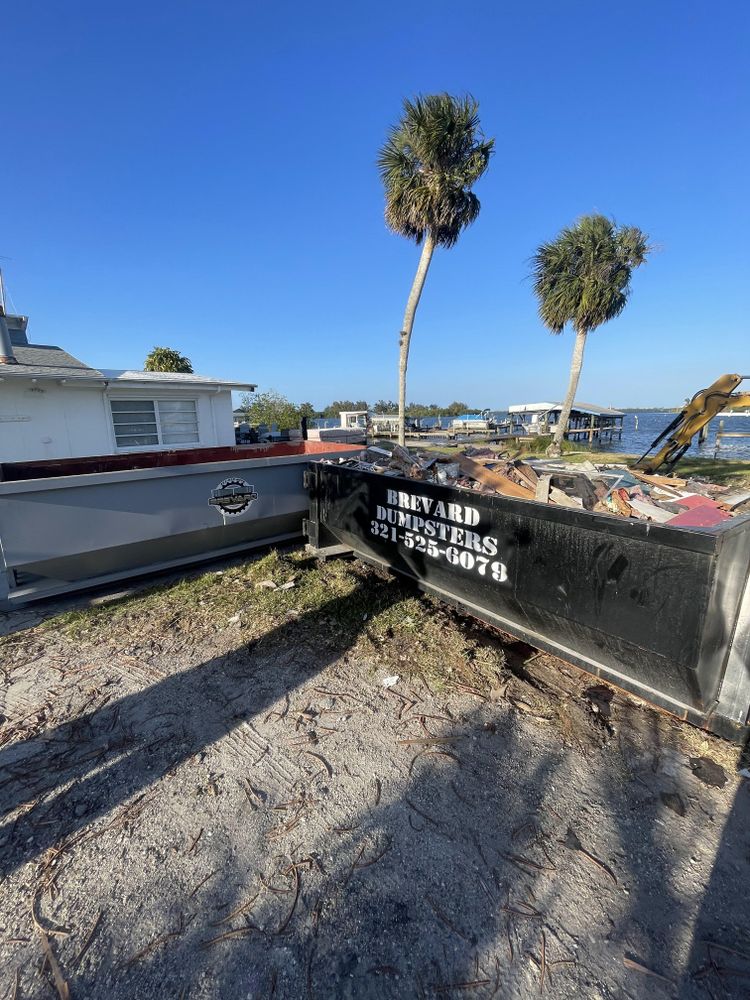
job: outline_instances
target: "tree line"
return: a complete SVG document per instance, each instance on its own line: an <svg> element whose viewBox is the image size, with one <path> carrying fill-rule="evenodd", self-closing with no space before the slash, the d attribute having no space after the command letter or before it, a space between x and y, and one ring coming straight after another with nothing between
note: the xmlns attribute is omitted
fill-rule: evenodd
<svg viewBox="0 0 750 1000"><path fill-rule="evenodd" d="M338 417L340 412L364 410L378 414L395 415L399 413L399 405L397 401L380 399L369 404L365 401L336 400L319 412L318 416L330 418ZM447 405L440 405L436 403L426 404L414 402L407 403L405 409L406 416L410 418L452 416L457 416L465 413L478 414L482 412L482 408L474 407L460 401L455 401Z"/></svg>
<svg viewBox="0 0 750 1000"><path fill-rule="evenodd" d="M248 423L255 427L262 424L268 426L275 425L283 429L299 426L304 416L309 421L321 418L338 418L341 411L366 411L381 414L399 414L398 402L390 400L378 400L370 404L366 401L336 400L321 409L316 409L311 402L293 403L275 389L261 393L244 393L241 398L241 408ZM481 412L480 408L472 407L463 402L455 401L447 406L441 406L435 403L430 404L410 403L406 405L406 416L410 418L456 416L466 413L477 414Z"/></svg>

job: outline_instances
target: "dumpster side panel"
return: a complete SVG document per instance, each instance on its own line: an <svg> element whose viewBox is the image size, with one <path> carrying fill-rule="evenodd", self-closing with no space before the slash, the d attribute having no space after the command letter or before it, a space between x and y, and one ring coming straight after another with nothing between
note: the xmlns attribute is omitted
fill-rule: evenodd
<svg viewBox="0 0 750 1000"><path fill-rule="evenodd" d="M750 518L733 522L733 529L719 537L717 566L703 638L699 668L704 676L715 674L718 664L726 664L714 711L740 725L747 723L750 706L750 577L747 570L750 565Z"/></svg>
<svg viewBox="0 0 750 1000"><path fill-rule="evenodd" d="M251 452L245 460L140 469L0 483L0 550L5 570L6 604L55 593L95 583L105 577L152 570L196 558L204 559L274 539L300 537L309 502L302 478L310 457L304 454L255 458ZM329 455L350 454L351 448L330 448Z"/></svg>
<svg viewBox="0 0 750 1000"><path fill-rule="evenodd" d="M428 484L365 473L343 467L317 465L317 511L320 527L338 542L369 558L407 575L536 643L556 651L645 695L659 692L677 711L694 710L704 712L715 702L724 667L714 659L712 671L705 668L705 637L710 606L716 591L717 535L668 529Z"/></svg>
<svg viewBox="0 0 750 1000"><path fill-rule="evenodd" d="M154 543L154 556L160 540L200 531L207 533L213 548L234 543L264 519L288 515L301 515L307 508L307 499L301 484L302 464L256 467L241 466L226 474L203 467L200 472L187 473L180 470L169 470L170 474L152 478L134 472L117 478L101 475L95 482L63 489L40 480L40 488L35 491L0 494L0 522L3 534L5 559L8 567L23 567L28 572L35 572L35 564L50 559L59 559L147 541ZM224 513L220 508L211 504L212 494L223 482L245 482L257 495L240 514Z"/></svg>
<svg viewBox="0 0 750 1000"><path fill-rule="evenodd" d="M228 551L240 551L243 546L259 545L267 541L291 541L300 536L302 511L283 517L274 517L228 525L226 529L205 529L106 547L102 547L55 559L45 559L24 564L17 576L19 591L33 582L39 588L53 581L87 585L102 576L132 572L151 572L178 562L215 558Z"/></svg>
<svg viewBox="0 0 750 1000"><path fill-rule="evenodd" d="M750 578L745 583L743 596L738 609L734 631L730 642L725 672L714 714L717 720L727 720L736 727L747 726L750 722Z"/></svg>

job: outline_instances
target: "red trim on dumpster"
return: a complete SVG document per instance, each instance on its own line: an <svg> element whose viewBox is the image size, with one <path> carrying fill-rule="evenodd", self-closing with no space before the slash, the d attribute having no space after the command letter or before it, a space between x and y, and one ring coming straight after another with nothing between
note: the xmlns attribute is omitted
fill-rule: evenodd
<svg viewBox="0 0 750 1000"><path fill-rule="evenodd" d="M134 453L126 455L112 455L13 463L0 463L0 480L6 482L111 472L167 467L262 458L277 458L295 456L309 456L313 461L318 455L346 451L362 451L362 445L337 444L310 440L222 447Z"/></svg>

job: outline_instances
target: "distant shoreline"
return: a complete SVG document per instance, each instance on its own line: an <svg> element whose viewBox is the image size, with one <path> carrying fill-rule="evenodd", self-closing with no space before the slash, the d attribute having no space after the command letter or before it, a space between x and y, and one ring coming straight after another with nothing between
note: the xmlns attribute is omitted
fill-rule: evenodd
<svg viewBox="0 0 750 1000"><path fill-rule="evenodd" d="M656 412L671 413L681 412L684 407L679 406L675 407L617 407L621 412L629 414L642 413L652 413Z"/></svg>

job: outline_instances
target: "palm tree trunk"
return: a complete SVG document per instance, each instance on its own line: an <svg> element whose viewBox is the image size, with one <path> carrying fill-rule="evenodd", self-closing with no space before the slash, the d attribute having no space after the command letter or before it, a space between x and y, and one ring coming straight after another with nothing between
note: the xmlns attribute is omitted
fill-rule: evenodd
<svg viewBox="0 0 750 1000"><path fill-rule="evenodd" d="M548 457L557 457L561 455L563 438L567 428L577 389L582 366L587 333L586 329L578 328L576 333L571 364L568 388L563 404L559 422L555 430L553 441L547 451Z"/></svg>
<svg viewBox="0 0 750 1000"><path fill-rule="evenodd" d="M427 273L430 265L435 246L433 236L428 232L425 238L417 270L407 302L399 343L400 347L399 362L399 419L398 442L402 447L405 443L406 376L410 343L416 310L419 303Z"/></svg>

